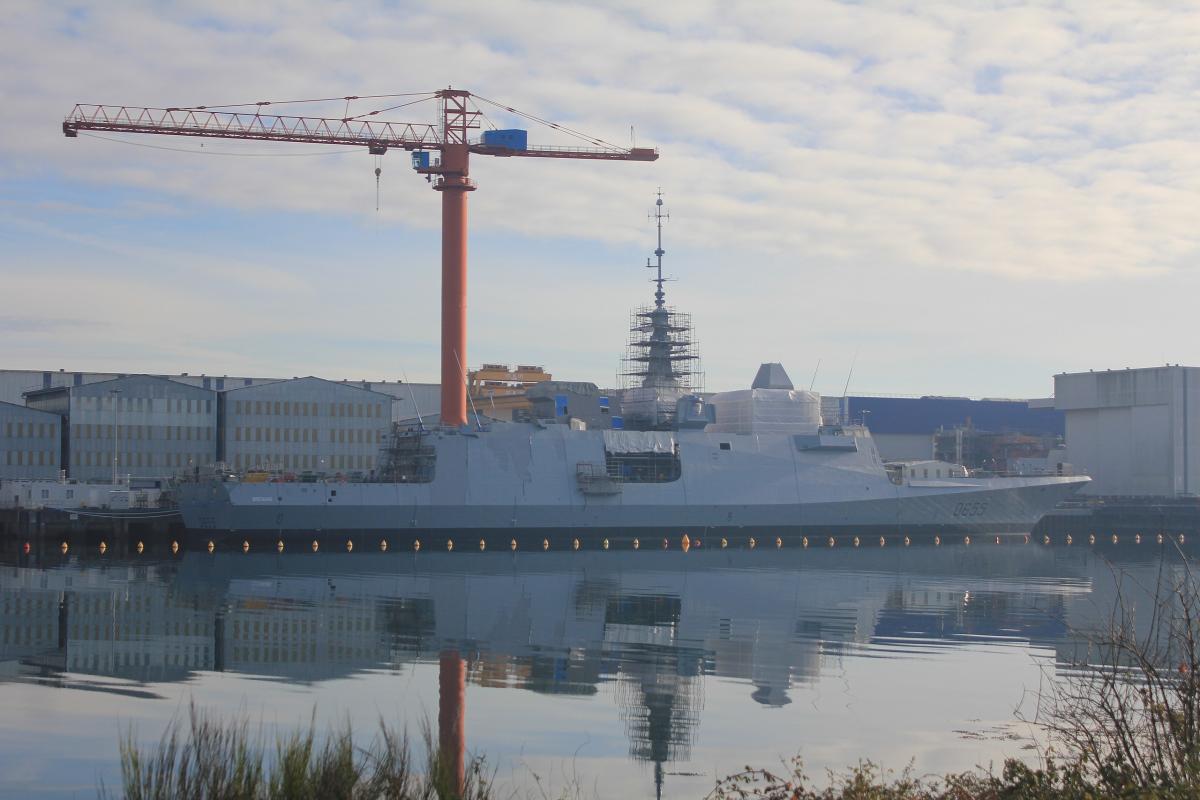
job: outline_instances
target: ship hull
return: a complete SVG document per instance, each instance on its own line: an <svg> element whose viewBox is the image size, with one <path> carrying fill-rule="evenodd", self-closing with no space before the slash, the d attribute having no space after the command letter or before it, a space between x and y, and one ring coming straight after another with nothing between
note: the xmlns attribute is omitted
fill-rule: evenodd
<svg viewBox="0 0 1200 800"><path fill-rule="evenodd" d="M734 531L774 531L776 535L906 535L948 533L1016 533L1029 531L1045 513L1079 489L1088 479L1063 477L952 479L896 484L890 481L868 435L860 437L851 451L808 451L801 449L795 437L782 435L736 436L695 432L677 435L682 474L671 482L626 484L611 493L591 494L576 481L578 464L604 464L604 441L599 431L571 431L563 427L504 426L501 430L470 436L444 434L437 441L437 476L428 483L267 483L211 482L185 485L181 491L181 512L191 530L282 535L312 532L390 532L393 536L434 531L470 531L485 535L516 531L573 532L570 537Z"/></svg>

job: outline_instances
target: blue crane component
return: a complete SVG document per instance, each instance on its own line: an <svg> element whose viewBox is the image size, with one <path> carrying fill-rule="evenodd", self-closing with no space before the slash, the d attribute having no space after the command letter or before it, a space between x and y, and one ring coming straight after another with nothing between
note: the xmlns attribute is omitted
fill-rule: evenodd
<svg viewBox="0 0 1200 800"><path fill-rule="evenodd" d="M488 147L497 147L512 150L528 150L528 131L520 129L499 129L497 130L486 130L482 132L481 144Z"/></svg>

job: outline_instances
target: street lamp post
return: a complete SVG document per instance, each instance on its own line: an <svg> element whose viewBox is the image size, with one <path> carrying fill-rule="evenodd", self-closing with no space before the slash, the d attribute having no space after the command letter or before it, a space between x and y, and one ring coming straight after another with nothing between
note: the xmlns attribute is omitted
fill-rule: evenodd
<svg viewBox="0 0 1200 800"><path fill-rule="evenodd" d="M117 411L119 396L122 390L113 388L108 391L112 399L113 413L112 431L113 445L113 484L117 486L119 478L118 474L119 460L119 440L117 436L117 422L118 416Z"/></svg>

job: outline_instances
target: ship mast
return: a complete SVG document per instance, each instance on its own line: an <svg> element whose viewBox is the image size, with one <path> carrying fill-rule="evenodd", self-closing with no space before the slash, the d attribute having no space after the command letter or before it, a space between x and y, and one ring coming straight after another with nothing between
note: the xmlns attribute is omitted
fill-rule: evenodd
<svg viewBox="0 0 1200 800"><path fill-rule="evenodd" d="M670 314L665 305L664 279L662 269L664 251L662 243L663 219L669 219L669 212L664 211L662 193L660 188L657 193L654 213L649 216L655 220L657 231L657 246L654 252L656 263L652 265L648 257L646 267L656 269L654 310L649 313L650 333L647 348L646 374L641 385L647 387L672 389L680 386L679 377L675 372L672 356L675 344L672 340Z"/></svg>
<svg viewBox="0 0 1200 800"><path fill-rule="evenodd" d="M701 390L703 375L700 369L698 346L694 336L690 314L680 312L665 303L664 284L672 279L663 275L663 222L671 217L664 207L663 194L660 189L656 194L655 208L648 216L656 224L656 246L653 260L648 257L644 268L655 270L654 304L641 306L632 313L621 378L623 391L622 406L627 426L661 428L670 426L674 419L677 401L680 397Z"/></svg>
<svg viewBox="0 0 1200 800"><path fill-rule="evenodd" d="M655 306L659 309L663 309L665 293L663 289L662 258L665 253L662 246L662 237L663 219L669 219L669 212L664 213L663 206L662 192L661 187L657 192L656 207L652 217L656 221L657 233L657 247L654 253L657 260L657 276L655 280L657 287L655 294ZM647 258L647 268L652 267L649 258Z"/></svg>

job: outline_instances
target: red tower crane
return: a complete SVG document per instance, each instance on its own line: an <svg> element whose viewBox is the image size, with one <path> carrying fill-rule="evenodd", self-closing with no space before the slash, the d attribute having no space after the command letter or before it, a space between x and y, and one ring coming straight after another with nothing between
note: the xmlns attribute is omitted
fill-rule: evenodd
<svg viewBox="0 0 1200 800"><path fill-rule="evenodd" d="M504 131L472 141L469 133L480 128L481 110L471 108L471 97L573 134L579 134L462 90L446 89L426 94L440 103L440 125L387 122L363 119L381 112L335 118L265 115L264 108L276 104L268 101L255 102L253 112L214 111L205 106L165 108L95 105L77 105L62 124L63 134L73 138L82 130L267 141L366 146L372 155L382 155L392 148L413 151L413 168L429 177L442 199L441 425L457 427L467 425L466 349L467 193L477 188L469 176L470 154L510 157L559 158L630 161L655 161L659 155L653 148L621 148L587 136L593 147L527 146L521 131ZM350 101L366 98L352 96L332 99ZM440 152L440 158L431 160L431 152Z"/></svg>

